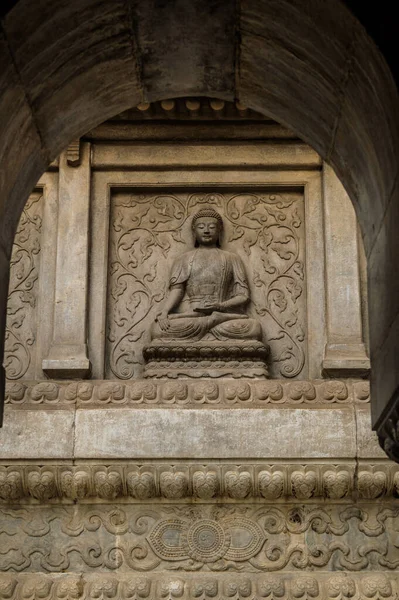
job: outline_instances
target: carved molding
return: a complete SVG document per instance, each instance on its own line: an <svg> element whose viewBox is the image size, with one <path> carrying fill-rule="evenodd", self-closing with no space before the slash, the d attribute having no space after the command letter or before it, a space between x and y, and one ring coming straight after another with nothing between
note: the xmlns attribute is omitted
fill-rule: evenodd
<svg viewBox="0 0 399 600"><path fill-rule="evenodd" d="M68 145L67 150L67 164L72 167L78 167L81 163L81 142L80 138L75 140L74 140Z"/></svg>
<svg viewBox="0 0 399 600"><path fill-rule="evenodd" d="M77 466L57 465L38 466L34 465L16 465L0 466L0 502L8 504L34 499L42 504L50 500L78 501L95 498L100 501L112 501L123 497L132 502L140 502L148 500L197 500L213 502L217 499L228 501L247 501L253 498L270 501L293 499L303 502L323 498L331 501L346 500L373 500L399 497L399 466L392 464L360 465L356 471L354 464L310 464L306 465L290 464L220 464L215 462L204 465L133 464L93 465L82 464Z"/></svg>
<svg viewBox="0 0 399 600"><path fill-rule="evenodd" d="M165 381L161 382L140 380L123 383L118 381L76 381L72 382L36 381L7 382L6 391L6 404L13 406L44 406L48 409L52 406L131 406L189 406L262 407L269 405L341 406L356 403L364 404L370 402L370 387L368 381L317 380L288 382L284 380L252 381L245 382L225 379L220 381L206 380L197 382L175 381Z"/></svg>
<svg viewBox="0 0 399 600"><path fill-rule="evenodd" d="M39 573L19 574L0 574L0 599L5 600L22 600L39 598L43 600L82 600L98 598L106 598L110 600L174 599L187 600L349 600L395 600L399 592L399 586L396 575L372 572L351 574L335 573L312 573L305 574L296 573L259 575L235 574L227 576L211 574L203 575L196 574L190 575L180 573L173 575L165 573L155 576L103 573L94 577L86 574L50 575Z"/></svg>
<svg viewBox="0 0 399 600"><path fill-rule="evenodd" d="M353 573L370 570L397 573L399 568L397 529L399 505L370 502L360 505L355 504L343 505L263 504L177 504L105 505L87 504L39 507L0 507L1 548L0 553L0 571L86 572L99 573L105 570L122 572L159 573L163 571L197 573L267 573L287 570L310 575L309 568L316 573L324 569Z"/></svg>
<svg viewBox="0 0 399 600"><path fill-rule="evenodd" d="M128 110L121 114L119 118L126 119L127 117L134 120L151 119L170 119L189 120L195 118L195 120L208 119L218 120L222 119L227 120L245 120L268 121L267 117L250 109L238 102L231 102L220 99L199 97L197 98L182 98L170 99L154 102L144 102L139 104L136 108Z"/></svg>

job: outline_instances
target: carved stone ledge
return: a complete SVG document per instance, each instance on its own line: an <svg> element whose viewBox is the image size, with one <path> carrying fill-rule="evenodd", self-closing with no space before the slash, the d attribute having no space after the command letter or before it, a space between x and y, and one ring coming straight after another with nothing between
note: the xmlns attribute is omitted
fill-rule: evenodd
<svg viewBox="0 0 399 600"><path fill-rule="evenodd" d="M204 406L239 407L259 407L279 405L336 406L358 403L368 403L370 399L369 381L344 381L335 380L295 381L289 382L282 380L254 381L236 381L231 378L217 381L212 380L192 381L163 381L133 380L127 383L118 381L76 381L72 382L36 381L7 382L6 391L6 404L13 406L41 407L62 406L94 407L99 406L177 406L200 407Z"/></svg>
<svg viewBox="0 0 399 600"><path fill-rule="evenodd" d="M20 600L28 598L38 598L42 600L59 599L71 599L102 598L124 600L160 599L203 600L260 600L264 598L270 600L307 600L345 600L353 598L357 600L394 600L399 592L397 577L389 573L377 572L350 574L321 572L317 573L291 573L262 575L248 574L209 574L205 575L180 573L164 573L154 576L104 573L95 576L88 574L55 574L33 573L16 575L12 574L0 574L0 598L10 600Z"/></svg>
<svg viewBox="0 0 399 600"><path fill-rule="evenodd" d="M129 464L115 464L108 466L82 464L78 466L56 465L37 466L33 465L16 465L0 466L0 502L8 504L34 499L39 503L62 500L75 501L94 499L101 501L112 501L118 498L125 498L131 502L177 500L226 501L247 501L251 499L260 499L268 501L284 501L294 499L304 502L323 498L330 501L371 500L399 497L399 467L391 464L360 465L355 475L355 464L310 464L306 465L288 464L221 464L215 462L205 465Z"/></svg>
<svg viewBox="0 0 399 600"><path fill-rule="evenodd" d="M59 599L71 599L102 598L124 600L160 599L203 600L260 600L264 598L270 600L307 600L345 600L353 598L357 600L394 600L399 592L397 577L389 573L377 572L350 574L321 572L317 573L291 573L262 575L250 574L189 574L180 572L175 574L163 573L154 576L104 573L95 576L88 574L55 574L33 573L16 575L12 574L0 574L0 598L10 600L20 600L28 598L38 598L42 600Z"/></svg>

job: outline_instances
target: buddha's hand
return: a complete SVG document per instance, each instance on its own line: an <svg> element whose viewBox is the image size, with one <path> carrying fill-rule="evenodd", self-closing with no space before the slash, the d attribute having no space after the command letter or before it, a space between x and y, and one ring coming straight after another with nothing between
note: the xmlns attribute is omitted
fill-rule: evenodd
<svg viewBox="0 0 399 600"><path fill-rule="evenodd" d="M170 326L168 315L168 312L163 312L158 315L157 316L155 320L157 321L160 328L164 331L168 330Z"/></svg>
<svg viewBox="0 0 399 600"><path fill-rule="evenodd" d="M195 311L198 312L208 315L212 313L213 312L218 312L222 311L222 307L221 303L210 302L206 302L200 307L195 308Z"/></svg>

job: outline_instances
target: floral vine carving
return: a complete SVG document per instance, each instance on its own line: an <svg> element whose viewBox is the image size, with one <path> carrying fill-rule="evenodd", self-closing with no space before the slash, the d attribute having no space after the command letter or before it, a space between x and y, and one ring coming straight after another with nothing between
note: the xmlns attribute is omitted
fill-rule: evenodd
<svg viewBox="0 0 399 600"><path fill-rule="evenodd" d="M306 362L305 345L305 311L306 307L304 253L303 199L299 193L292 192L279 194L257 192L236 194L207 193L119 194L114 194L110 228L108 323L107 337L109 374L120 379L139 378L142 372L142 348L147 341L149 328L160 310L159 305L167 293L169 267L175 257L191 247L190 217L201 204L214 205L223 216L225 223L224 247L240 254L246 264L255 265L248 275L252 286L252 305L249 311L262 322L266 338L272 349L272 363L271 375L275 377L294 378L302 373Z"/></svg>
<svg viewBox="0 0 399 600"><path fill-rule="evenodd" d="M22 213L16 233L12 250L5 339L5 358L4 362L7 378L13 380L20 379L27 374L32 363L32 349L36 340L34 325L36 321L37 285L39 271L40 243L42 220L42 195L34 192L30 197Z"/></svg>

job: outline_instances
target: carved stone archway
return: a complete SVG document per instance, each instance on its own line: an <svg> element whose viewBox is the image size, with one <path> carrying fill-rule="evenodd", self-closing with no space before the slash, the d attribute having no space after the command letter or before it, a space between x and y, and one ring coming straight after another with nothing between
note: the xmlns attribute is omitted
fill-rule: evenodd
<svg viewBox="0 0 399 600"><path fill-rule="evenodd" d="M1 305L0 328L3 333L10 251L16 224L29 192L46 167L70 141L104 119L140 102L184 95L204 95L238 101L291 127L332 165L345 186L357 210L364 237L369 267L371 346L373 366L373 422L386 442L386 450L398 459L396 399L399 375L398 362L399 296L396 269L396 226L399 221L398 180L398 113L397 92L390 71L370 38L344 5L333 0L308 3L277 0L271 2L243 0L239 3L224 0L163 3L154 10L152 4L126 1L74 0L65 4L46 1L19 0L3 18L0 42L0 104L1 170L0 187L2 226L0 231Z"/></svg>

